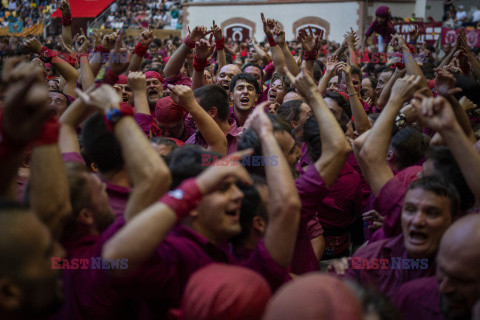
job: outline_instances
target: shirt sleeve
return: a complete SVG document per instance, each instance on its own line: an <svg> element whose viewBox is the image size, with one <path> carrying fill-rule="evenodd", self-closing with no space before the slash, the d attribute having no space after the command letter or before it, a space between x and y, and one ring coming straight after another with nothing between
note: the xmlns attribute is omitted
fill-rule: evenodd
<svg viewBox="0 0 480 320"><path fill-rule="evenodd" d="M372 35L375 30L376 26L376 20L374 20L369 27L365 33L365 36L368 37Z"/></svg>
<svg viewBox="0 0 480 320"><path fill-rule="evenodd" d="M81 163L85 165L85 162L82 156L76 152L70 152L66 153L62 153L62 158L63 162L77 162Z"/></svg>
<svg viewBox="0 0 480 320"><path fill-rule="evenodd" d="M175 85L185 85L190 87L192 86L192 82L190 78L186 77L185 78L179 70L179 73L175 76L174 77L165 79L163 86L163 87L165 91L168 87L167 86L168 84Z"/></svg>

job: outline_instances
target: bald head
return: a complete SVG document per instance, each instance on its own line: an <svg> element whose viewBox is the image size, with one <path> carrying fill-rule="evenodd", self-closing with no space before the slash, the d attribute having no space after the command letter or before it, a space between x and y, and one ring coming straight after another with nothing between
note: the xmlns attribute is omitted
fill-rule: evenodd
<svg viewBox="0 0 480 320"><path fill-rule="evenodd" d="M437 276L439 283L439 289L441 296L441 309L446 318L451 319L461 319L466 318L470 319L472 309L475 304L480 298L479 292L480 284L480 245L480 216L471 214L456 221L445 233L442 238L437 258Z"/></svg>

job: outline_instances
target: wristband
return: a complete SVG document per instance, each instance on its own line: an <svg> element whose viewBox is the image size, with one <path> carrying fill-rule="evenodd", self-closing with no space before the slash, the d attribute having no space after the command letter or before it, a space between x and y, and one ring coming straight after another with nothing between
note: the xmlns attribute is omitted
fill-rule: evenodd
<svg viewBox="0 0 480 320"><path fill-rule="evenodd" d="M189 213L199 205L202 199L202 195L195 179L191 178L186 180L178 187L174 190L169 192L161 198L159 202L163 203L168 206L174 211L177 216L179 221L189 215Z"/></svg>
<svg viewBox="0 0 480 320"><path fill-rule="evenodd" d="M52 59L56 56L54 52L46 47L44 45L41 50L40 57L41 60L45 63L51 63Z"/></svg>
<svg viewBox="0 0 480 320"><path fill-rule="evenodd" d="M267 39L269 43L270 47L273 47L277 45L277 44L273 38L272 36L267 36Z"/></svg>
<svg viewBox="0 0 480 320"><path fill-rule="evenodd" d="M112 108L107 110L104 117L104 121L106 126L109 131L113 131L115 124L118 123L121 118L125 116L132 116L134 115L134 111L133 107L129 104L125 102L121 102L118 107L119 108Z"/></svg>
<svg viewBox="0 0 480 320"><path fill-rule="evenodd" d="M208 64L208 60L206 59L198 59L196 55L195 54L193 61L193 66L195 70L195 71L199 72L203 72L205 68Z"/></svg>
<svg viewBox="0 0 480 320"><path fill-rule="evenodd" d="M0 111L0 159L6 159L13 156L18 155L27 145L27 143L19 141L16 141L9 136L4 130L3 121L3 114L4 110L3 107Z"/></svg>
<svg viewBox="0 0 480 320"><path fill-rule="evenodd" d="M72 24L72 17L71 13L68 13L68 14L64 16L62 14L62 26L71 26Z"/></svg>
<svg viewBox="0 0 480 320"><path fill-rule="evenodd" d="M95 49L95 52L98 52L102 54L107 53L108 53L110 52L106 50L102 45L98 45Z"/></svg>
<svg viewBox="0 0 480 320"><path fill-rule="evenodd" d="M117 83L118 79L118 75L111 69L106 66L105 66L100 69L100 70L95 79L95 84L98 88L101 84L105 83L113 86L113 85Z"/></svg>
<svg viewBox="0 0 480 320"><path fill-rule="evenodd" d="M147 51L149 48L148 46L144 46L143 44L139 42L136 46L133 52L133 54L135 54L139 56L144 57L146 55Z"/></svg>
<svg viewBox="0 0 480 320"><path fill-rule="evenodd" d="M191 49L195 48L195 41L193 41L190 37L190 35L186 36L188 37L185 37L183 41L184 41L185 45Z"/></svg>
<svg viewBox="0 0 480 320"><path fill-rule="evenodd" d="M56 144L58 142L59 130L60 126L57 117L52 113L47 120L46 120L41 129L38 138L32 142L32 147L36 147L44 145Z"/></svg>
<svg viewBox="0 0 480 320"><path fill-rule="evenodd" d="M353 92L355 93L347 94L349 97L354 96L358 94L358 92Z"/></svg>
<svg viewBox="0 0 480 320"><path fill-rule="evenodd" d="M316 60L318 53L318 51L314 50L312 51L304 51L304 55L303 59L306 60Z"/></svg>
<svg viewBox="0 0 480 320"><path fill-rule="evenodd" d="M225 39L223 36L220 40L215 39L216 49L217 51L222 50L224 50L225 46Z"/></svg>
<svg viewBox="0 0 480 320"><path fill-rule="evenodd" d="M409 41L409 44L416 45L416 41Z"/></svg>

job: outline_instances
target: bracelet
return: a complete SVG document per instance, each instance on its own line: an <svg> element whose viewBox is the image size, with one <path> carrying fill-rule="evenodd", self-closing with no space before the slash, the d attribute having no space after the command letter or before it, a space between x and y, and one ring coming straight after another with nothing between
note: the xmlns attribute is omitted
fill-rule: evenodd
<svg viewBox="0 0 480 320"><path fill-rule="evenodd" d="M149 47L144 45L140 42L136 45L136 46L133 52L133 54L135 54L139 56L144 57L146 54Z"/></svg>
<svg viewBox="0 0 480 320"><path fill-rule="evenodd" d="M185 45L191 49L195 48L195 41L193 41L190 37L190 35L186 36L188 37L185 37L183 41L184 41Z"/></svg>
<svg viewBox="0 0 480 320"><path fill-rule="evenodd" d="M60 125L57 118L54 114L51 114L47 120L44 123L40 131L38 138L32 143L32 147L36 147L44 145L56 144L58 141L59 131Z"/></svg>
<svg viewBox="0 0 480 320"><path fill-rule="evenodd" d="M163 203L168 206L174 211L177 216L179 221L188 216L191 211L197 207L200 203L202 199L202 195L195 178L191 178L186 180L178 187L174 190L169 192L162 197L159 202Z"/></svg>
<svg viewBox="0 0 480 320"><path fill-rule="evenodd" d="M62 26L71 26L72 24L72 17L71 13L66 14L68 15L62 16Z"/></svg>
<svg viewBox="0 0 480 320"><path fill-rule="evenodd" d="M224 50L225 46L225 39L223 36L220 40L215 39L216 49L217 51L222 50Z"/></svg>
<svg viewBox="0 0 480 320"><path fill-rule="evenodd" d="M269 43L270 47L273 47L277 45L277 44L273 38L272 36L267 36L267 39Z"/></svg>
<svg viewBox="0 0 480 320"><path fill-rule="evenodd" d="M16 141L13 139L5 132L3 124L3 116L4 110L3 107L0 111L0 159L6 159L17 155L27 146L27 142Z"/></svg>
<svg viewBox="0 0 480 320"><path fill-rule="evenodd" d="M349 97L354 96L358 94L358 92L355 92L351 94L347 94Z"/></svg>
<svg viewBox="0 0 480 320"><path fill-rule="evenodd" d="M208 60L206 59L198 59L196 55L195 54L193 61L193 66L195 70L195 71L199 72L203 72L205 68L208 64Z"/></svg>
<svg viewBox="0 0 480 320"><path fill-rule="evenodd" d="M318 51L314 50L310 51L304 51L304 54L303 59L306 60L315 60L317 59Z"/></svg>
<svg viewBox="0 0 480 320"><path fill-rule="evenodd" d="M134 111L133 107L129 104L125 102L121 102L118 107L119 108L111 108L106 111L104 118L105 124L107 128L109 131L113 131L115 124L117 124L122 117L127 116L132 116L134 115Z"/></svg>
<svg viewBox="0 0 480 320"><path fill-rule="evenodd" d="M113 86L113 85L117 83L118 79L118 76L113 70L106 66L103 66L100 70L95 79L95 86L98 88L101 84L105 83Z"/></svg>
<svg viewBox="0 0 480 320"><path fill-rule="evenodd" d="M41 50L40 57L41 60L45 63L51 63L52 59L56 56L54 52L46 47L44 45Z"/></svg>

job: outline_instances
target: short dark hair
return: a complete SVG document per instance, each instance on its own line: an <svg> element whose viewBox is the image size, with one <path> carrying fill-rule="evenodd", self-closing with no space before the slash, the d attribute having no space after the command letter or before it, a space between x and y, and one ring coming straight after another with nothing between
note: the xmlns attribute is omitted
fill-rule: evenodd
<svg viewBox="0 0 480 320"><path fill-rule="evenodd" d="M256 63L252 62L250 62L246 64L242 67L242 70L241 68L242 73L245 73L245 69L249 67L255 67L260 70L262 82L264 77L264 76L262 67Z"/></svg>
<svg viewBox="0 0 480 320"><path fill-rule="evenodd" d="M371 82L373 90L374 89L377 87L378 82L377 78L376 78L372 76L369 76L364 78L367 79Z"/></svg>
<svg viewBox="0 0 480 320"><path fill-rule="evenodd" d="M256 79L253 75L245 73L242 73L238 74L234 77L232 79L229 86L229 91L233 94L237 81L242 80L243 80L250 84L254 86L257 94L261 94L261 90L258 83Z"/></svg>
<svg viewBox="0 0 480 320"><path fill-rule="evenodd" d="M219 120L225 121L228 119L229 111L229 101L227 93L221 86L213 84L209 85L206 85L196 89L194 92L194 96L199 99L199 103L202 108L207 111L211 110L214 106L217 110Z"/></svg>
<svg viewBox="0 0 480 320"><path fill-rule="evenodd" d="M348 119L352 118L352 114L349 102L344 96L336 92L332 91L327 91L324 96L324 99L329 98L335 100L338 105L342 108L342 113L345 114Z"/></svg>
<svg viewBox="0 0 480 320"><path fill-rule="evenodd" d="M357 65L352 65L351 68L351 74L354 75L354 74L358 75L358 76L360 80L361 82L362 80L362 75L363 77L361 69L356 66Z"/></svg>
<svg viewBox="0 0 480 320"><path fill-rule="evenodd" d="M473 207L475 203L475 199L456 161L448 147L442 146L438 146L432 147L427 151L427 157L432 160L434 164L435 176L439 176L453 184L460 195L460 210L465 211Z"/></svg>
<svg viewBox="0 0 480 320"><path fill-rule="evenodd" d="M301 100L290 100L290 101L283 103L278 109L276 115L288 123L291 124L292 121L297 121L299 120L300 112L300 107L304 102Z"/></svg>
<svg viewBox="0 0 480 320"><path fill-rule="evenodd" d="M443 197L447 197L450 201L450 208L451 214L453 218L457 217L460 211L460 198L459 194L457 190L449 181L442 178L438 176L430 176L426 177L423 177L411 183L408 188L407 192L411 190L417 189L421 189L432 192L437 195Z"/></svg>
<svg viewBox="0 0 480 320"><path fill-rule="evenodd" d="M82 130L82 134L81 134L84 152L97 166L100 172L119 171L123 169L124 165L124 161L119 142L113 133L108 130L106 126L102 115L95 113L87 120Z"/></svg>
<svg viewBox="0 0 480 320"><path fill-rule="evenodd" d="M306 144L309 155L312 163L317 161L320 157L322 152L322 145L319 127L316 120L312 115L305 123L303 127L303 140Z"/></svg>
<svg viewBox="0 0 480 320"><path fill-rule="evenodd" d="M184 180L195 177L209 167L205 165L202 165L203 159L203 155L208 155L212 157L221 157L220 153L205 150L200 145L185 145L174 150L165 157L165 160L170 170L172 177L172 183L170 189L172 190L178 187Z"/></svg>
<svg viewBox="0 0 480 320"><path fill-rule="evenodd" d="M410 166L417 164L423 157L425 152L428 148L427 141L423 138L423 134L416 129L410 126L407 126L396 133L391 139L390 144L393 149L395 156L396 163L399 168L397 169L402 170Z"/></svg>
<svg viewBox="0 0 480 320"><path fill-rule="evenodd" d="M285 87L285 91L286 91L290 88L291 84L289 79L286 76L279 73L274 73L270 81L270 86L277 80L281 80L283 84Z"/></svg>

